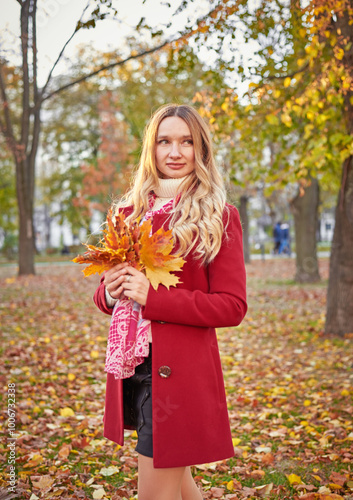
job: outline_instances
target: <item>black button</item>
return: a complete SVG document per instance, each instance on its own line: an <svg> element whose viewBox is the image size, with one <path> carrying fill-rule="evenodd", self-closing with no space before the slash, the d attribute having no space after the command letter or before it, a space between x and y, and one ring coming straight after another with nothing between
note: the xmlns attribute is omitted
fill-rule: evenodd
<svg viewBox="0 0 353 500"><path fill-rule="evenodd" d="M171 368L168 366L161 366L158 370L159 375L163 378L168 378L171 374Z"/></svg>

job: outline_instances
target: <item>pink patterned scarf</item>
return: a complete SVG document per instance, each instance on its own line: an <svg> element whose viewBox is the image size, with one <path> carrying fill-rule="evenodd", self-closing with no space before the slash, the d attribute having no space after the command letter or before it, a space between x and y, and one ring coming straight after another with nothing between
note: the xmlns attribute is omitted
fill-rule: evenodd
<svg viewBox="0 0 353 500"><path fill-rule="evenodd" d="M130 377L135 373L135 368L144 362L144 358L148 356L149 352L149 342L148 338L150 329L150 321L142 318L141 306L136 302L127 298L123 298L118 300L113 309L111 322L108 339L105 366L105 371L114 375L115 379L122 379ZM167 203L160 209L156 211L151 211L157 196L153 195L150 200L149 211L147 211L142 221L150 219L154 215L169 212L173 207L174 199Z"/></svg>

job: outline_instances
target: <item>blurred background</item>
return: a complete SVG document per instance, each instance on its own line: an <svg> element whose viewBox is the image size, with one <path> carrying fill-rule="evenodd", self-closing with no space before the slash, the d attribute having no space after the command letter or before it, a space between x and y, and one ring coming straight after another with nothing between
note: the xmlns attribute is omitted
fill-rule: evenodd
<svg viewBox="0 0 353 500"><path fill-rule="evenodd" d="M229 201L238 207L243 220L245 260L284 256L296 258L295 280L299 282L319 281L318 256L328 257L335 247L331 279L338 276L341 263L353 280L352 263L345 256L352 241L352 114L352 1L288 0L189 0L172 2L153 0L77 0L17 1L1 0L0 101L0 259L1 264L18 263L19 275L35 274L35 262L67 260L82 250L81 242L97 242L109 204L126 190L139 157L143 129L152 112L165 102L192 103L209 124L214 140L217 160L227 185ZM342 283L336 283L345 298L348 292Z"/></svg>
<svg viewBox="0 0 353 500"><path fill-rule="evenodd" d="M91 300L100 276L85 279L72 259L84 250L83 242L97 243L111 202L126 191L139 157L145 123L160 105L171 102L193 104L211 128L217 162L227 185L228 201L240 209L247 276L248 312L241 326L217 330L235 455L226 461L193 467L193 475L205 499L352 500L353 388L353 0L0 0L0 374L2 411L0 417L0 462L4 464L0 478L0 499L137 499L136 433L126 431L124 448L103 438L105 377L104 362L110 317L96 310Z"/></svg>

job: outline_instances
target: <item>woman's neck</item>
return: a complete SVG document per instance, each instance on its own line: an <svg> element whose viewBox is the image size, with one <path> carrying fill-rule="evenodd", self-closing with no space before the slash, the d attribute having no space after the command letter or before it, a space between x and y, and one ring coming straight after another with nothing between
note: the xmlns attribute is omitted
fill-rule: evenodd
<svg viewBox="0 0 353 500"><path fill-rule="evenodd" d="M172 199L179 193L179 189L182 183L187 176L180 178L172 178L164 179L160 178L158 187L154 191L157 197L160 198Z"/></svg>

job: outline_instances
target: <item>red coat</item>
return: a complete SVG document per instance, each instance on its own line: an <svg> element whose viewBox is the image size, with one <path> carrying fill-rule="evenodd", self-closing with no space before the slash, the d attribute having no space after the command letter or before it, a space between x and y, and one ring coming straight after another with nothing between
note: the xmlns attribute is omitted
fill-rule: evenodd
<svg viewBox="0 0 353 500"><path fill-rule="evenodd" d="M143 316L151 321L153 345L152 367L153 459L155 468L174 467L206 463L228 458L234 455L228 416L223 377L217 341L215 327L226 327L239 325L246 313L246 282L242 240L242 231L237 209L229 204L229 221L221 250L209 266L203 266L189 254L180 275L182 283L168 289L160 285L156 291L150 286L146 305L143 309ZM122 381L108 373L107 378L104 424L104 436L122 446L124 437ZM94 300L99 309L108 314L113 310L106 305L103 281L94 295ZM166 222L167 214L160 214L153 217L153 231L157 230ZM158 369L162 366L167 366L172 370L168 378L159 377Z"/></svg>

